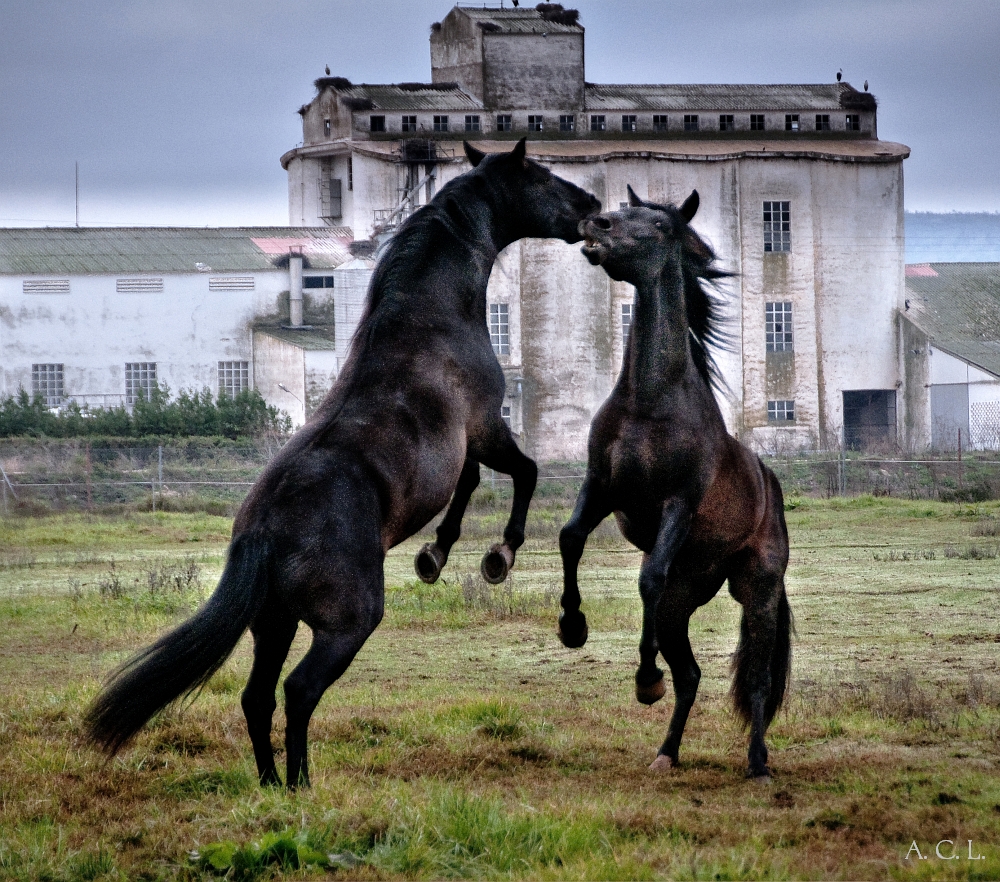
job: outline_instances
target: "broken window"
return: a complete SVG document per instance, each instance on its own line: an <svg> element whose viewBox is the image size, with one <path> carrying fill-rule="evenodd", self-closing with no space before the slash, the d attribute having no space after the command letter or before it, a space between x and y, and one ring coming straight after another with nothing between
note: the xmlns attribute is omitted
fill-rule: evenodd
<svg viewBox="0 0 1000 882"><path fill-rule="evenodd" d="M509 114L498 114L496 117L496 132L508 132L512 131L512 116Z"/></svg>
<svg viewBox="0 0 1000 882"><path fill-rule="evenodd" d="M385 119L385 115L372 115L370 118L370 131L374 133L386 132Z"/></svg>
<svg viewBox="0 0 1000 882"><path fill-rule="evenodd" d="M816 114L816 131L827 131L831 130L830 118L830 114Z"/></svg>
<svg viewBox="0 0 1000 882"><path fill-rule="evenodd" d="M696 114L686 114L684 117L684 131L699 131L699 116Z"/></svg>
<svg viewBox="0 0 1000 882"><path fill-rule="evenodd" d="M567 132L571 132L575 130L575 116L571 114L560 115L560 131Z"/></svg>
<svg viewBox="0 0 1000 882"><path fill-rule="evenodd" d="M765 131L765 114L750 114L750 131Z"/></svg>
<svg viewBox="0 0 1000 882"><path fill-rule="evenodd" d="M763 208L764 252L790 252L790 201L764 201Z"/></svg>
<svg viewBox="0 0 1000 882"><path fill-rule="evenodd" d="M637 128L637 117L633 114L623 114L621 120L622 132L635 132Z"/></svg>
<svg viewBox="0 0 1000 882"><path fill-rule="evenodd" d="M403 115L401 118L401 131L405 133L417 132L417 117L414 115Z"/></svg>
<svg viewBox="0 0 1000 882"><path fill-rule="evenodd" d="M537 132L543 131L543 115L528 115L528 131Z"/></svg>
<svg viewBox="0 0 1000 882"><path fill-rule="evenodd" d="M480 115L465 115L465 132L478 132L481 130L480 121Z"/></svg>
<svg viewBox="0 0 1000 882"><path fill-rule="evenodd" d="M653 131L664 132L668 130L668 116L664 114L653 114Z"/></svg>
<svg viewBox="0 0 1000 882"><path fill-rule="evenodd" d="M719 118L719 127L720 131L735 131L735 122L734 115L728 114L722 114Z"/></svg>
<svg viewBox="0 0 1000 882"><path fill-rule="evenodd" d="M847 131L860 131L860 114L847 114L845 118L845 127Z"/></svg>
<svg viewBox="0 0 1000 882"><path fill-rule="evenodd" d="M449 129L449 119L447 115L434 115L433 120L433 130L436 132L447 132Z"/></svg>
<svg viewBox="0 0 1000 882"><path fill-rule="evenodd" d="M606 119L605 115L591 115L590 120L590 130L600 132L606 131Z"/></svg>
<svg viewBox="0 0 1000 882"><path fill-rule="evenodd" d="M800 129L800 121L799 114L785 114L785 131L798 132Z"/></svg>

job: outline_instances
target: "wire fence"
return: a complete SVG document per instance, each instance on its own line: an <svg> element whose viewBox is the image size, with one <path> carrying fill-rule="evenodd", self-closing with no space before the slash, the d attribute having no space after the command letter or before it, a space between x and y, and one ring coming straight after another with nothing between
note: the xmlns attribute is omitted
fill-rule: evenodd
<svg viewBox="0 0 1000 882"><path fill-rule="evenodd" d="M174 510L197 509L231 514L280 447L273 442L250 445L193 440L182 444L139 447L93 446L84 442L0 443L0 493L3 513L49 510L98 510L116 507ZM1000 498L1000 454L977 452L963 457L875 458L852 453L831 453L763 458L779 477L786 497L795 495L835 497L866 494L913 499L931 499L972 502ZM540 466L536 498L573 501L583 480L586 466L581 463L547 463ZM511 492L510 477L483 468L481 490L501 497Z"/></svg>

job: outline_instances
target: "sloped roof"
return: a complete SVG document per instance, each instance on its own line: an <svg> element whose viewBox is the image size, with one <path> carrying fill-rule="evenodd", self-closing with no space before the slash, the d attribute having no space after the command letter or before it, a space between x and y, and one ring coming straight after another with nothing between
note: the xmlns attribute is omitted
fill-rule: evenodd
<svg viewBox="0 0 1000 882"><path fill-rule="evenodd" d="M565 16L556 14L547 17L537 8L515 8L511 9L456 7L459 12L466 15L482 26L487 33L546 33L550 34L569 33L581 34L585 29L577 22L569 24ZM573 10L567 10L571 15Z"/></svg>
<svg viewBox="0 0 1000 882"><path fill-rule="evenodd" d="M855 104L871 104L870 109L875 110L875 99L868 93L860 93L847 83L823 84L654 84L643 85L588 84L584 87L587 110L606 110L669 111L695 110L748 112L765 110L836 111L854 108Z"/></svg>
<svg viewBox="0 0 1000 882"><path fill-rule="evenodd" d="M241 227L237 228L51 228L0 228L0 274L26 275L39 274L214 272L251 271L273 269L277 260L288 255L291 245L300 247L310 266L316 268L333 268L351 259L348 244L354 238L350 228Z"/></svg>
<svg viewBox="0 0 1000 882"><path fill-rule="evenodd" d="M905 282L907 304L906 317L931 337L935 346L995 375L1000 377L1000 263L934 263L906 265Z"/></svg>
<svg viewBox="0 0 1000 882"><path fill-rule="evenodd" d="M388 111L480 110L484 107L481 102L454 83L353 84L349 86L339 86L334 83L335 78L317 80L317 84L328 82L328 86L336 91L352 110L359 111L383 110Z"/></svg>

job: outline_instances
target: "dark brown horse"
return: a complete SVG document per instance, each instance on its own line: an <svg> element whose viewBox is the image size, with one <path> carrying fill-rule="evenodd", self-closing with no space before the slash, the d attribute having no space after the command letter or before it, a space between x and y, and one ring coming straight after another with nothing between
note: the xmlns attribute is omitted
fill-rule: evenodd
<svg viewBox="0 0 1000 882"><path fill-rule="evenodd" d="M242 701L261 783L280 784L270 740L277 682L300 620L314 632L311 648L284 682L288 786L308 785L307 731L310 718L324 691L342 675L383 616L385 552L422 528L455 497L438 537L442 563L457 534L462 511L478 479L479 462L513 477L514 500L502 557L510 559L523 540L525 518L536 478L536 465L519 451L500 415L505 379L491 346L486 320L486 285L499 250L521 237L556 237L579 242L578 222L601 209L596 198L526 158L523 139L510 154L487 156L466 145L473 170L448 183L433 200L404 223L375 269L364 314L341 375L315 414L268 465L236 515L227 564L214 594L192 618L120 668L87 712L88 737L112 755L128 742L154 713L208 681L249 626L254 638L254 662Z"/></svg>
<svg viewBox="0 0 1000 882"><path fill-rule="evenodd" d="M712 390L714 367L708 346L720 340L718 311L702 283L728 275L713 268L714 254L689 226L700 202L695 191L680 208L644 202L629 187L630 207L581 222L586 257L614 278L636 286L633 320L619 382L592 422L587 473L573 515L559 536L565 576L559 634L567 647L582 646L587 636L576 573L588 534L612 511L625 537L644 552L639 584L644 613L635 691L639 701L650 705L664 695L663 673L655 663L659 651L671 669L676 701L668 732L651 769L675 767L686 721L701 677L687 634L692 613L716 595L724 581L744 609L731 693L737 711L750 728L749 777L769 776L764 732L783 701L789 675L791 616L784 588L788 544L781 489L775 475L728 433Z"/></svg>

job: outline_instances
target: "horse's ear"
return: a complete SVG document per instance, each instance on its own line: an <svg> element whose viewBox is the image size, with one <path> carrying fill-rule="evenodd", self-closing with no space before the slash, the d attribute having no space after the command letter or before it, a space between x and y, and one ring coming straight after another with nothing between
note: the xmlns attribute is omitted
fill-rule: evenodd
<svg viewBox="0 0 1000 882"><path fill-rule="evenodd" d="M473 168L476 168L484 158L486 154L476 149L467 141L463 141L463 143L465 154Z"/></svg>
<svg viewBox="0 0 1000 882"><path fill-rule="evenodd" d="M511 155L515 161L524 162L526 158L526 144L527 138L525 137L519 140L512 151Z"/></svg>
<svg viewBox="0 0 1000 882"><path fill-rule="evenodd" d="M627 185L627 190L629 205L633 207L642 207L643 201L637 195L631 187L630 185Z"/></svg>
<svg viewBox="0 0 1000 882"><path fill-rule="evenodd" d="M679 209L680 213L687 223L690 223L697 211L700 203L700 198L697 190L693 190L691 194L685 201Z"/></svg>

